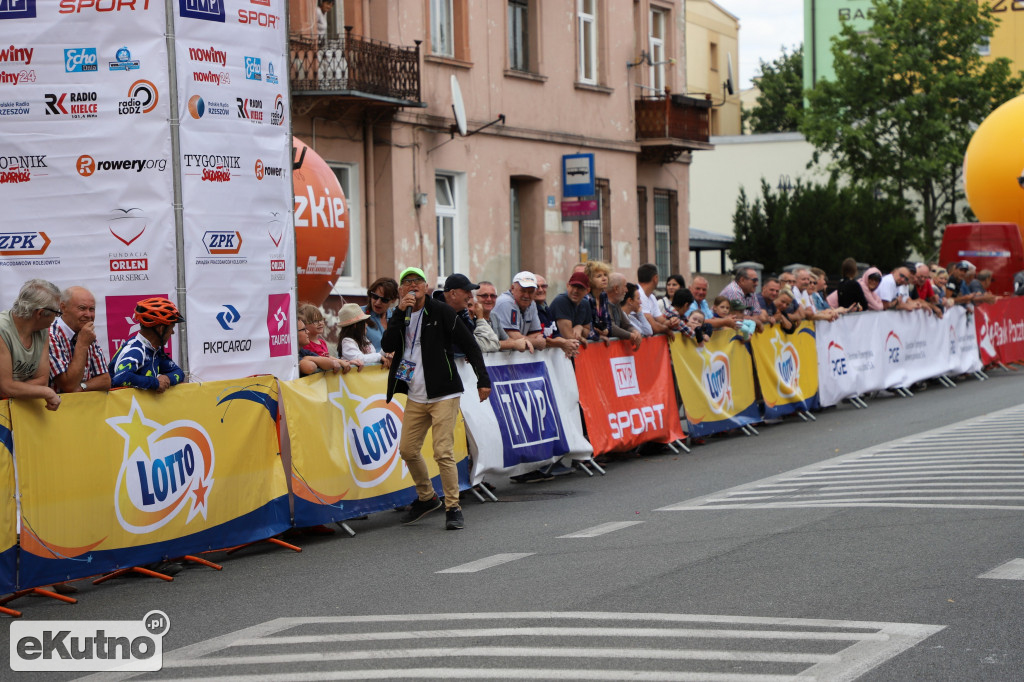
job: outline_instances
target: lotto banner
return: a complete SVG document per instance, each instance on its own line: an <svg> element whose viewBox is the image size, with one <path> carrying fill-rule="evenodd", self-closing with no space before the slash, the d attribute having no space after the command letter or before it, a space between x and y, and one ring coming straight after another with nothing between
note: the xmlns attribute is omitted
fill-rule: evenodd
<svg viewBox="0 0 1024 682"><path fill-rule="evenodd" d="M408 504L415 498L414 484L399 453L405 395L396 395L390 404L385 402L387 373L379 364L345 374L329 372L280 383L291 458L291 488L293 497L295 526L302 527L344 520ZM460 417L455 428L455 457L459 472L460 490L469 487L469 465L464 425ZM438 469L433 460L431 439L429 431L422 452L437 491L441 491Z"/></svg>
<svg viewBox="0 0 1024 682"><path fill-rule="evenodd" d="M975 317L976 333L982 364L987 365L995 362L1008 363L1024 361L1024 298L1019 297L1003 298L993 304L980 305L975 307Z"/></svg>
<svg viewBox="0 0 1024 682"><path fill-rule="evenodd" d="M587 433L596 454L619 451L628 451L646 442L666 443L685 438L680 422L666 338L661 335L643 339L638 351L630 344L618 341L608 344L592 343L582 350L575 360L575 372Z"/></svg>
<svg viewBox="0 0 1024 682"><path fill-rule="evenodd" d="M784 332L779 325L767 326L763 332L752 335L750 343L755 361L757 378L765 408L765 418L774 419L798 411L806 411L818 408L818 366L814 322L802 322L790 333Z"/></svg>
<svg viewBox="0 0 1024 682"><path fill-rule="evenodd" d="M285 0L225 0L217 2L174 1L174 29L178 92L177 113L180 124L180 163L183 212L183 253L186 288L189 369L194 379L207 380L249 375L256 369L287 380L296 376L294 337L295 277L290 128L287 124L288 98L287 38L285 24Z"/></svg>
<svg viewBox="0 0 1024 682"><path fill-rule="evenodd" d="M962 306L953 306L940 319L922 310L869 312L846 315L833 322L820 322L816 324L819 369L820 401L823 406L833 405L846 398L893 387L909 387L914 383L942 375L974 371L981 367L972 313Z"/></svg>
<svg viewBox="0 0 1024 682"><path fill-rule="evenodd" d="M484 358L493 389L488 400L481 403L476 389L477 378L471 365L463 359L456 361L465 390L461 400L461 407L466 423L473 462L473 484L480 483L485 473L522 474L566 456L578 459L588 459L594 451L585 437L579 411L580 400L572 364L559 349L546 349L532 354L515 352L485 353ZM501 435L501 448L497 447L496 433Z"/></svg>
<svg viewBox="0 0 1024 682"><path fill-rule="evenodd" d="M671 344L672 362L691 437L701 437L758 422L761 418L759 408L755 400L752 356L740 335L731 330L719 329L699 348L692 339L677 334Z"/></svg>
<svg viewBox="0 0 1024 682"><path fill-rule="evenodd" d="M8 308L23 281L41 276L60 287L83 285L96 296L96 332L108 356L130 334L133 303L150 295L176 295L177 271L174 223L173 165L169 129L171 91L167 71L166 16L163 2L68 2L25 0L0 2L0 123L4 135L0 154L0 199L5 219L0 231L0 289L5 293L0 307Z"/></svg>
<svg viewBox="0 0 1024 682"><path fill-rule="evenodd" d="M12 592L16 589L17 543L17 524L16 492L13 455L13 440L10 421L9 401L0 401L0 595Z"/></svg>
<svg viewBox="0 0 1024 682"><path fill-rule="evenodd" d="M277 382L270 376L249 379L177 386L160 395L131 388L104 393L78 393L66 395L58 412L46 412L41 401L10 401L15 440L18 444L19 485L22 497L20 587L30 587L263 539L289 528L287 484L278 454L276 430Z"/></svg>

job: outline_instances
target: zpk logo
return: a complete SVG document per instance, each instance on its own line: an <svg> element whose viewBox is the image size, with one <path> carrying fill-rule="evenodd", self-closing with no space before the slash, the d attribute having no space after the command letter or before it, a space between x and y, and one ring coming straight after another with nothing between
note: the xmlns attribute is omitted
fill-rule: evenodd
<svg viewBox="0 0 1024 682"><path fill-rule="evenodd" d="M41 255L45 253L51 242L45 232L28 231L30 232L0 232L0 256L20 256Z"/></svg>
<svg viewBox="0 0 1024 682"><path fill-rule="evenodd" d="M235 255L240 252L242 244L242 239L239 231L208 231L204 233L203 243L206 248L208 253L212 255Z"/></svg>

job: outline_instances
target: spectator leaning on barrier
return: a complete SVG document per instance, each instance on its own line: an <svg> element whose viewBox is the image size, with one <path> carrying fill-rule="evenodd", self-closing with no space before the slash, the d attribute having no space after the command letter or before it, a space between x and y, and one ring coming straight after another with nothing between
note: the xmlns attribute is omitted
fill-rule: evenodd
<svg viewBox="0 0 1024 682"><path fill-rule="evenodd" d="M686 289L685 281L682 275L678 274L672 274L667 279L665 285L666 295L659 298L658 303L660 309L663 315L668 316L674 312L676 316L680 316L682 311L677 310L673 304L673 299L676 292L681 289Z"/></svg>
<svg viewBox="0 0 1024 682"><path fill-rule="evenodd" d="M828 282L826 273L822 268L812 267L811 271L813 288L812 299L816 310L821 311L825 311L835 307L830 305L827 300L825 294Z"/></svg>
<svg viewBox="0 0 1024 682"><path fill-rule="evenodd" d="M704 315L707 320L713 318L713 312L706 300L709 285L707 279L701 276L695 276L690 285L690 290L694 300L684 312L684 316L694 310L700 310Z"/></svg>
<svg viewBox="0 0 1024 682"><path fill-rule="evenodd" d="M498 332L497 320L492 318L492 313L496 303L497 295L495 286L490 281L481 281L475 297L480 304L483 318L487 320L497 335Z"/></svg>
<svg viewBox="0 0 1024 682"><path fill-rule="evenodd" d="M62 292L60 302L61 316L55 319L49 329L49 383L58 393L69 393L81 391L103 391L110 389L110 376L107 370L107 361L102 347L97 341L94 325L96 306L94 296L84 287L72 286Z"/></svg>
<svg viewBox="0 0 1024 682"><path fill-rule="evenodd" d="M532 351L543 349L546 343L533 299L537 284L536 278L531 272L523 271L515 275L510 289L499 296L491 314L491 326L496 330L502 350Z"/></svg>
<svg viewBox="0 0 1024 682"><path fill-rule="evenodd" d="M299 369L300 377L309 375L324 371L334 371L341 370L344 374L350 370L350 364L346 361L331 357L323 357L314 352L303 348L309 341L306 323L300 316L297 320L297 340Z"/></svg>
<svg viewBox="0 0 1024 682"><path fill-rule="evenodd" d="M551 316L547 301L548 284L546 278L539 274L535 273L535 277L537 281L537 288L534 294L534 301L545 338L550 338L555 330L554 320Z"/></svg>
<svg viewBox="0 0 1024 682"><path fill-rule="evenodd" d="M421 450L428 428L432 431L434 458L439 468L446 509L446 530L456 530L465 527L460 506L458 472L454 457L454 430L459 411L459 401L464 388L454 362L454 346L461 348L477 376L479 399L484 402L490 394L490 380L480 351L471 332L459 321L452 307L427 296L426 278L421 268L409 267L401 272L398 309L382 340L382 350L395 354L389 372L386 401L390 403L395 393L406 393L408 398L404 411L399 451L416 485L417 497L401 520L405 524L413 523L442 506L434 490Z"/></svg>
<svg viewBox="0 0 1024 682"><path fill-rule="evenodd" d="M336 351L339 359L344 359L361 370L362 366L380 363L387 369L391 361L380 352L375 350L366 335L367 322L370 317L356 303L345 303L339 311L339 341Z"/></svg>
<svg viewBox="0 0 1024 682"><path fill-rule="evenodd" d="M849 257L842 262L841 269L841 279L837 288L827 298L830 305L836 308L841 307L847 309L850 313L868 309L868 304L861 286L857 279L858 267L855 258Z"/></svg>
<svg viewBox="0 0 1024 682"><path fill-rule="evenodd" d="M755 322L757 331L761 331L762 319L766 319L755 295L758 279L756 269L743 267L736 270L733 281L728 284L720 293L731 301L738 301L742 302L744 319L749 319Z"/></svg>
<svg viewBox="0 0 1024 682"><path fill-rule="evenodd" d="M788 286L783 286L780 290L775 300L775 312L769 319L769 324L779 324L784 331L792 331L799 322L800 313L797 311L793 313L787 313L787 309L791 308L794 302L794 294L792 289Z"/></svg>
<svg viewBox="0 0 1024 682"><path fill-rule="evenodd" d="M591 314L589 305L584 299L589 289L589 279L585 273L573 273L568 280L566 292L557 295L550 305L549 310L555 325L555 330L548 342L549 344L560 348L570 357L577 355L581 345L585 346L590 332Z"/></svg>
<svg viewBox="0 0 1024 682"><path fill-rule="evenodd" d="M43 279L31 279L23 284L11 309L0 314L0 398L39 398L45 400L47 410L57 410L61 401L59 396L49 385L48 328L60 312L58 308L60 292L55 285Z"/></svg>
<svg viewBox="0 0 1024 682"><path fill-rule="evenodd" d="M918 308L925 310L940 317L942 316L943 309L932 285L931 271L925 263L917 263L912 278L913 287L910 294L911 299Z"/></svg>
<svg viewBox="0 0 1024 682"><path fill-rule="evenodd" d="M607 339L610 331L611 321L608 305L607 286L611 269L610 265L602 261L593 260L588 262L585 274L589 280L590 291L584 299L589 308L590 316L590 332L587 339L593 341Z"/></svg>
<svg viewBox="0 0 1024 682"><path fill-rule="evenodd" d="M473 335L479 349L483 352L494 352L500 349L499 339L487 320L470 311L469 305L473 300L473 291L479 289L480 284L474 284L464 275L456 273L447 277L443 289L443 300L455 311L458 318ZM460 347L455 354L465 356Z"/></svg>
<svg viewBox="0 0 1024 682"><path fill-rule="evenodd" d="M762 309L769 317L774 315L776 311L774 302L781 288L778 278L770 275L763 280L761 288L761 292L757 294L758 303Z"/></svg>
<svg viewBox="0 0 1024 682"><path fill-rule="evenodd" d="M391 306L397 298L397 283L394 279L385 277L376 279L367 289L368 304L362 308L369 316L366 326L366 335L375 350L380 351L380 346L382 335L388 324Z"/></svg>
<svg viewBox="0 0 1024 682"><path fill-rule="evenodd" d="M164 349L174 332L174 325L185 320L172 302L164 298L155 297L139 301L136 306L134 316L141 328L117 350L108 367L112 387L133 387L162 393L169 388L185 381L185 375L178 365L166 355Z"/></svg>
<svg viewBox="0 0 1024 682"><path fill-rule="evenodd" d="M611 336L629 341L633 344L634 349L638 349L642 340L642 334L631 322L628 315L624 312L621 306L626 292L626 277L621 273L610 274L608 291L609 299L609 306L612 322Z"/></svg>
<svg viewBox="0 0 1024 682"><path fill-rule="evenodd" d="M993 272L987 269L979 272L976 278L972 283L973 286L976 282L980 291L974 291L975 297L973 302L978 304L989 303L993 303L1000 298L988 292L992 282Z"/></svg>
<svg viewBox="0 0 1024 682"><path fill-rule="evenodd" d="M302 347L322 357L330 357L329 347L323 336L325 328L325 318L319 307L310 303L299 303L297 312L298 317L306 323L309 343Z"/></svg>
<svg viewBox="0 0 1024 682"><path fill-rule="evenodd" d="M909 291L910 273L908 267L900 266L882 278L877 291L879 297L882 302L884 309L911 310L915 307L909 300Z"/></svg>
<svg viewBox="0 0 1024 682"><path fill-rule="evenodd" d="M642 308L642 300L643 290L637 285L629 282L626 286L626 292L621 306L622 310L629 318L632 325L640 332L643 337L648 337L653 336L654 332L650 324L648 316L643 313Z"/></svg>
<svg viewBox="0 0 1024 682"><path fill-rule="evenodd" d="M641 290L641 310L654 334L664 333L672 336L672 329L676 326L676 321L662 314L655 297L653 293L658 283L658 273L656 265L648 263L640 266L637 271L638 283Z"/></svg>

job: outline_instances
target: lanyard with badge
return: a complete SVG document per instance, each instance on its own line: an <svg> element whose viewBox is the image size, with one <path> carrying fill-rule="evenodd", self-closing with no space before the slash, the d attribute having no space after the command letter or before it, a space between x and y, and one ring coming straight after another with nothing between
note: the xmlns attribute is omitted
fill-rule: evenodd
<svg viewBox="0 0 1024 682"><path fill-rule="evenodd" d="M411 384L416 368L417 364L403 357L398 367L395 375L397 379L405 382ZM410 352L414 348L419 330L421 325L422 315L422 310L418 314L417 323L415 326L411 343L407 346Z"/></svg>

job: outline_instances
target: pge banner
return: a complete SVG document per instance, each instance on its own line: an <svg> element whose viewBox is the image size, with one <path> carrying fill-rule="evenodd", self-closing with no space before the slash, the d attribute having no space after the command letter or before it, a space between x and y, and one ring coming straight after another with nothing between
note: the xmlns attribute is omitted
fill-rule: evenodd
<svg viewBox="0 0 1024 682"><path fill-rule="evenodd" d="M1011 297L1002 299L993 304L975 306L976 333L982 364L987 365L994 362L1011 363L1024 360L1024 297Z"/></svg>
<svg viewBox="0 0 1024 682"><path fill-rule="evenodd" d="M969 311L960 305L944 311L944 316L939 318L922 310L869 312L846 315L833 322L820 322L816 324L819 365L820 402L824 406L833 405L846 398L869 392L896 387L907 387L916 382L951 373L962 373L981 369L977 341Z"/></svg>
<svg viewBox="0 0 1024 682"><path fill-rule="evenodd" d="M765 407L765 418L774 419L798 411L806 411L818 408L818 366L814 323L805 321L800 323L790 334L777 325L766 326L764 331L753 335L750 342L757 370L757 377Z"/></svg>
<svg viewBox="0 0 1024 682"><path fill-rule="evenodd" d="M17 531L16 524L17 512L15 496L16 492L13 456L13 440L10 421L9 401L0 401L0 595L15 591L16 586L17 544Z"/></svg>
<svg viewBox="0 0 1024 682"><path fill-rule="evenodd" d="M456 361L465 390L460 401L468 432L470 451L474 458L473 483L478 484L488 472L516 475L527 472L566 456L578 459L588 459L594 451L584 435L579 412L579 394L571 363L560 350L548 349L531 353L485 353L484 358L493 389L488 400L480 403L476 389L477 379L471 365L464 360ZM499 433L502 447L497 446Z"/></svg>
<svg viewBox="0 0 1024 682"><path fill-rule="evenodd" d="M66 395L58 412L46 412L41 401L10 401L15 440L18 444L19 485L22 497L20 588L40 585L267 538L289 528L287 485L280 461L276 434L277 382L271 376L238 380L176 386L161 394L132 389Z"/></svg>
<svg viewBox="0 0 1024 682"><path fill-rule="evenodd" d="M691 436L700 437L761 421L755 397L752 357L741 336L731 330L719 329L699 348L692 339L677 335L671 343L672 363Z"/></svg>
<svg viewBox="0 0 1024 682"><path fill-rule="evenodd" d="M600 343L589 343L576 358L575 371L588 435L596 454L630 450L646 442L670 442L684 438L671 373L671 365L665 336L654 336L643 340L639 350L634 350L631 344L615 341L607 345Z"/></svg>
<svg viewBox="0 0 1024 682"><path fill-rule="evenodd" d="M399 453L405 395L396 395L390 404L385 401L387 373L380 365L371 365L347 374L329 372L280 383L285 419L291 451L291 479L295 525L301 527L344 520L410 503L415 497L414 483ZM463 420L458 419L454 435L455 453L461 490L469 487L469 464ZM421 449L436 490L441 491L438 468L433 460L431 432Z"/></svg>

